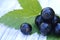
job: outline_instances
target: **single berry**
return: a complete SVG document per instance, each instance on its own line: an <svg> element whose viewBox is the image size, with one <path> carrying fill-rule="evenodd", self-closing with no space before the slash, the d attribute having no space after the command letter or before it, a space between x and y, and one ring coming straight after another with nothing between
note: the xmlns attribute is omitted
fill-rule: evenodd
<svg viewBox="0 0 60 40"><path fill-rule="evenodd" d="M47 23L43 23L45 22L41 23L40 28L40 30L41 34L46 35L50 33L51 29L51 25Z"/></svg>
<svg viewBox="0 0 60 40"><path fill-rule="evenodd" d="M55 28L55 33L58 35L60 35L60 23L57 23L57 24Z"/></svg>
<svg viewBox="0 0 60 40"><path fill-rule="evenodd" d="M27 23L23 23L20 28L21 32L26 35L30 34L32 30L32 29L31 25Z"/></svg>
<svg viewBox="0 0 60 40"><path fill-rule="evenodd" d="M41 15L38 15L35 19L35 23L39 28L39 25L43 22L43 18L42 20Z"/></svg>
<svg viewBox="0 0 60 40"><path fill-rule="evenodd" d="M44 20L49 22L51 20L54 18L55 13L53 9L49 7L44 8L41 12L41 15Z"/></svg>
<svg viewBox="0 0 60 40"><path fill-rule="evenodd" d="M57 26L56 25L59 21L59 17L56 15L55 15L52 21L53 26Z"/></svg>

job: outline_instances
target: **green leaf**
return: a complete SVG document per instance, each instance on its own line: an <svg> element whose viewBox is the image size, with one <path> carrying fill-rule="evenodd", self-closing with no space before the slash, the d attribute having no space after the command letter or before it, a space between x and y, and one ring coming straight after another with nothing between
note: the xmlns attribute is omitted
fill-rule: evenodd
<svg viewBox="0 0 60 40"><path fill-rule="evenodd" d="M31 24L32 26L32 33L37 32L38 32L38 29L35 24L35 18L38 14L39 15L40 12L42 8L41 7L37 0L19 0L20 3L23 8L23 10L15 10L8 13L2 17L1 16L0 23L3 23L11 27L13 27L17 29L19 29L21 24L26 22L27 23Z"/></svg>
<svg viewBox="0 0 60 40"><path fill-rule="evenodd" d="M55 34L50 34L52 35L48 35L47 40L60 40L60 36L56 36Z"/></svg>
<svg viewBox="0 0 60 40"><path fill-rule="evenodd" d="M20 4L21 2L21 5L25 10L29 10L34 12L37 13L40 11L41 11L41 7L38 1L39 0L18 0L19 2ZM39 11L38 12L38 10L39 10Z"/></svg>

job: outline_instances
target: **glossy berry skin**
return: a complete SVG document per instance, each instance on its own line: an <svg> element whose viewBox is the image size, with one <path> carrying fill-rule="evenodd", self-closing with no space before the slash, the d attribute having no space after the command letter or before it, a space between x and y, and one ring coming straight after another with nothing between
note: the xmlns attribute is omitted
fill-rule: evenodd
<svg viewBox="0 0 60 40"><path fill-rule="evenodd" d="M57 23L56 27L55 28L55 33L56 35L60 35L60 23Z"/></svg>
<svg viewBox="0 0 60 40"><path fill-rule="evenodd" d="M31 25L27 23L23 23L20 28L21 32L26 35L29 35L31 33L32 29Z"/></svg>
<svg viewBox="0 0 60 40"><path fill-rule="evenodd" d="M51 21L54 17L55 13L53 9L49 7L44 8L41 12L41 15L44 20L49 22L50 19Z"/></svg>
<svg viewBox="0 0 60 40"><path fill-rule="evenodd" d="M42 15L38 15L35 19L35 23L39 28L40 25L43 21L42 17L40 16Z"/></svg>
<svg viewBox="0 0 60 40"><path fill-rule="evenodd" d="M45 22L41 23L40 27L40 31L42 35L48 35L50 33L51 29L51 25L47 23L43 23Z"/></svg>

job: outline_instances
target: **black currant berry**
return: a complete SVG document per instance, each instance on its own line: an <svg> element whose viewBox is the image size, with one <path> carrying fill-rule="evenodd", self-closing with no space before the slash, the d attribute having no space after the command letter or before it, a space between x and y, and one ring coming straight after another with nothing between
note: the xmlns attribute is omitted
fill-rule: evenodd
<svg viewBox="0 0 60 40"><path fill-rule="evenodd" d="M49 22L51 20L54 18L55 13L53 9L49 7L44 8L41 12L41 15L44 20Z"/></svg>
<svg viewBox="0 0 60 40"><path fill-rule="evenodd" d="M32 29L31 25L27 23L23 23L20 28L21 32L26 35L30 34L32 30Z"/></svg>
<svg viewBox="0 0 60 40"><path fill-rule="evenodd" d="M38 15L35 19L35 23L39 28L39 25L43 22L43 18L42 20L41 15Z"/></svg>
<svg viewBox="0 0 60 40"><path fill-rule="evenodd" d="M57 23L57 24L55 28L55 33L58 35L60 35L60 23Z"/></svg>
<svg viewBox="0 0 60 40"><path fill-rule="evenodd" d="M55 15L52 21L53 26L57 26L56 25L59 21L59 17L56 15Z"/></svg>
<svg viewBox="0 0 60 40"><path fill-rule="evenodd" d="M41 23L40 28L40 30L41 34L46 35L50 33L51 29L51 25L47 23L43 23L45 22Z"/></svg>

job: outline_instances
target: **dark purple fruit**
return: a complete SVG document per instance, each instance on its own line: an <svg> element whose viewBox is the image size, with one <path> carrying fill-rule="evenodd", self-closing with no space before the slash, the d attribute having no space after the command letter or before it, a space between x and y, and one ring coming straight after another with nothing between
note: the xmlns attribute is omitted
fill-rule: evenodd
<svg viewBox="0 0 60 40"><path fill-rule="evenodd" d="M51 29L51 25L47 23L43 23L45 22L41 23L40 28L40 30L41 34L46 35L50 33Z"/></svg>
<svg viewBox="0 0 60 40"><path fill-rule="evenodd" d="M43 18L42 20L41 15L38 15L35 19L35 23L39 28L40 24L43 22Z"/></svg>
<svg viewBox="0 0 60 40"><path fill-rule="evenodd" d="M59 17L56 15L55 15L52 21L53 26L57 26L56 25L59 21Z"/></svg>
<svg viewBox="0 0 60 40"><path fill-rule="evenodd" d="M55 28L55 33L58 35L60 35L60 23L57 23L57 24Z"/></svg>
<svg viewBox="0 0 60 40"><path fill-rule="evenodd" d="M44 8L41 12L41 15L44 20L48 22L50 22L50 19L51 21L54 17L55 13L53 9L49 7Z"/></svg>
<svg viewBox="0 0 60 40"><path fill-rule="evenodd" d="M54 23L58 23L59 19L59 17L55 15L52 21Z"/></svg>
<svg viewBox="0 0 60 40"><path fill-rule="evenodd" d="M26 35L30 34L32 30L32 29L31 25L27 23L23 23L20 28L21 32Z"/></svg>

